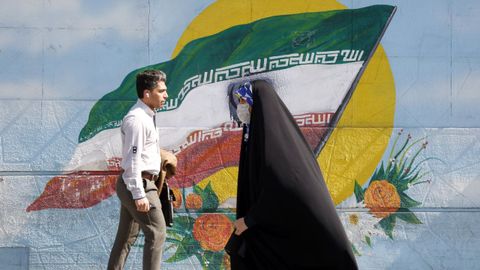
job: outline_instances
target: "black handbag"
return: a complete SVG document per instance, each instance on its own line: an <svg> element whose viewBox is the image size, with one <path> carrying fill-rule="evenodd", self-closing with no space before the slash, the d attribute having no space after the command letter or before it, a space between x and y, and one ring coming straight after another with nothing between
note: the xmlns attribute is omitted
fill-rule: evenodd
<svg viewBox="0 0 480 270"><path fill-rule="evenodd" d="M233 232L230 237L224 248L224 249L230 256L234 255L238 255L241 257L245 257L246 249L246 245L244 239L242 235L237 235Z"/></svg>
<svg viewBox="0 0 480 270"><path fill-rule="evenodd" d="M163 186L159 197L160 199L161 204L166 226L171 227L173 226L173 203L176 199L173 192L169 187L166 181L163 184Z"/></svg>

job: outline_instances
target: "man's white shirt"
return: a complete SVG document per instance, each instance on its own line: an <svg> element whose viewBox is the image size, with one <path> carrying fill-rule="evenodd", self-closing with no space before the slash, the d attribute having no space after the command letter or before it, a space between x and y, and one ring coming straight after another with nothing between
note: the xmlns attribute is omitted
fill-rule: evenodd
<svg viewBox="0 0 480 270"><path fill-rule="evenodd" d="M123 157L121 165L124 171L122 176L128 190L132 193L133 199L138 199L146 197L145 193L141 172L146 171L150 173L158 175L160 171L160 153L158 141L158 134L154 124L154 118L155 112L139 99L136 103L130 110L124 118L121 128L122 138L122 151Z"/></svg>

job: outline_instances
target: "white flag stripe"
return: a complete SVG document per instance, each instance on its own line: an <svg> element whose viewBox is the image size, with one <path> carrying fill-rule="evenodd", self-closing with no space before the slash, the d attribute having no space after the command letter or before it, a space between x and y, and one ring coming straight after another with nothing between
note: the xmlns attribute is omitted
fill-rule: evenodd
<svg viewBox="0 0 480 270"><path fill-rule="evenodd" d="M361 67L363 62L334 65L302 65L289 68L255 75L248 77L249 80L266 79L271 82L281 98L294 115L313 112L336 112ZM196 130L213 128L231 120L229 111L227 91L230 84L245 81L246 77L200 86L189 92L181 106L174 110L157 113L157 124L160 128L160 144L162 148L169 149L182 144L190 133ZM92 138L79 144L66 170L106 170L106 160L121 156L121 137L119 128L102 130ZM314 99L318 102L310 102Z"/></svg>

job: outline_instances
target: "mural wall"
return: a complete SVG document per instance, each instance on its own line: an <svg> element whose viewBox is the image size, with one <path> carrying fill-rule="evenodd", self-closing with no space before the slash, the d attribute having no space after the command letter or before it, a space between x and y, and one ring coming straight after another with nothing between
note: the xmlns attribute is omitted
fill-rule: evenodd
<svg viewBox="0 0 480 270"><path fill-rule="evenodd" d="M380 1L376 0L284 0L108 1L4 1L0 17L0 269L105 269L118 225L119 205L114 183L120 173L121 145L119 128L122 118L135 101L134 76L140 69L153 68L164 70L168 74L169 101L157 115L161 147L175 153L180 162L177 174L169 181L176 195L174 227L169 228L164 257L164 269L229 269L229 259L223 248L233 228L235 213L236 179L241 130L229 111L228 92L232 86L248 79L262 78L271 81L292 113L316 156L361 269L479 269L480 228L476 225L480 219L480 134L478 130L480 95L476 90L480 76L479 3L473 0ZM141 234L127 260L127 269L141 269L143 238Z"/></svg>

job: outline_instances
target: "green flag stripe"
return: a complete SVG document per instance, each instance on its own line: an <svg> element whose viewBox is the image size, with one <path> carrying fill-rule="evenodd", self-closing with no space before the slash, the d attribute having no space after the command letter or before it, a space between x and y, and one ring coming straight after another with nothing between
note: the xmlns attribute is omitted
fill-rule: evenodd
<svg viewBox="0 0 480 270"><path fill-rule="evenodd" d="M88 140L104 129L119 127L123 117L136 100L135 79L136 74L146 69L158 69L164 71L168 76L169 101L164 110L171 110L178 107L189 91L200 85L241 77L249 74L289 68L289 67L304 64L340 64L358 61L365 61L379 37L394 7L385 5L377 5L359 9L297 14L271 17L248 24L236 26L211 36L195 40L186 45L175 59L162 63L142 68L129 73L120 86L100 99L91 110L88 121L80 133L79 142Z"/></svg>

